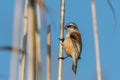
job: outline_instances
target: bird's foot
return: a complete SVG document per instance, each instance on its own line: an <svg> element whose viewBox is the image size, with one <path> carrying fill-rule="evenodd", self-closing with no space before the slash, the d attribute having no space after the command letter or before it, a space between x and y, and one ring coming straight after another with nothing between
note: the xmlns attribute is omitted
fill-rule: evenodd
<svg viewBox="0 0 120 80"><path fill-rule="evenodd" d="M58 60L61 59L63 60L69 57L70 56L65 56L67 57L58 57Z"/></svg>
<svg viewBox="0 0 120 80"><path fill-rule="evenodd" d="M58 61L60 59L64 60L66 58L62 57L58 57Z"/></svg>

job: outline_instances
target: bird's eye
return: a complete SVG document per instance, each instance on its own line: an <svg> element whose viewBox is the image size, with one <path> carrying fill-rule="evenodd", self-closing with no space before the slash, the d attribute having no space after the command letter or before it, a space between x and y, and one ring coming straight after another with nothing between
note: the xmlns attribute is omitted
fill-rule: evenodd
<svg viewBox="0 0 120 80"><path fill-rule="evenodd" d="M72 26L70 25L66 26L69 28Z"/></svg>

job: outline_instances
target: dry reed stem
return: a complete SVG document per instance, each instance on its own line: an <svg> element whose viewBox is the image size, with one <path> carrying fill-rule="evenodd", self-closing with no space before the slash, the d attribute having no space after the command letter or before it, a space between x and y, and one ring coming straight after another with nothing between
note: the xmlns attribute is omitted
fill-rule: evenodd
<svg viewBox="0 0 120 80"><path fill-rule="evenodd" d="M95 7L96 9L94 0L92 0L91 6L92 8L92 12L93 22L94 36L95 44L96 58L96 65L97 69L96 67L97 71L97 80L102 80L101 71L100 58L99 44L98 34L97 23L96 15L96 11Z"/></svg>
<svg viewBox="0 0 120 80"><path fill-rule="evenodd" d="M22 1L20 0L16 0L15 4L14 15L14 19L13 32L13 46L16 48L18 48L19 44L18 46L19 42L19 37L20 23L20 16L21 18L20 14L21 10L22 6L21 8L22 4ZM17 72L16 74L17 70L17 66L18 54L13 54L15 53L19 53L17 51L15 52L14 51L11 57L10 71L10 78L8 79L12 80L16 80L17 78ZM11 49L12 49L12 48L11 47Z"/></svg>
<svg viewBox="0 0 120 80"><path fill-rule="evenodd" d="M23 37L23 42L22 46L24 53L23 55L22 53L21 61L21 65L20 63L21 67L21 71L20 69L21 74L20 72L19 80L24 80L25 78L25 71L26 57L26 52L27 42L27 38L28 24L28 0L25 0L25 4L24 13L24 24Z"/></svg>
<svg viewBox="0 0 120 80"><path fill-rule="evenodd" d="M35 32L36 45L36 80L38 80L38 73L40 62L40 36L38 32Z"/></svg>
<svg viewBox="0 0 120 80"><path fill-rule="evenodd" d="M42 80L42 67L41 54L41 42L39 41L41 41L40 28L41 28L40 24L41 24L40 20L41 18L40 13L40 9L38 3L37 6L37 13L36 11L37 15L37 28L35 29L37 29L36 33L37 31L36 36L36 55L38 63L38 65L36 65L36 69L39 69L35 71L39 71L36 73L40 75L39 76L37 75L36 74L36 78L39 78L36 80L40 80L38 79ZM37 63L36 62L36 64L37 64Z"/></svg>
<svg viewBox="0 0 120 80"><path fill-rule="evenodd" d="M51 80L51 34L50 25L48 26L47 39L47 80Z"/></svg>
<svg viewBox="0 0 120 80"><path fill-rule="evenodd" d="M63 39L64 37L64 20L65 6L65 0L61 0L61 6L60 19L60 38ZM62 59L59 59L58 68L58 80L62 80ZM60 41L59 46L60 46L59 51L59 57L62 57L62 46L61 45L62 41Z"/></svg>
<svg viewBox="0 0 120 80"><path fill-rule="evenodd" d="M38 71L39 69L38 70L39 66L40 53L40 45L39 34L36 30L35 35L35 39L36 43L35 41L36 45L36 54L35 52L36 56L36 80L38 80Z"/></svg>
<svg viewBox="0 0 120 80"><path fill-rule="evenodd" d="M28 80L36 80L36 56L35 52L36 54L35 49L36 51L35 46L35 27L36 25L35 20L36 22L35 18L35 14L34 5L35 1L34 0L30 0L29 13L29 22L28 35Z"/></svg>

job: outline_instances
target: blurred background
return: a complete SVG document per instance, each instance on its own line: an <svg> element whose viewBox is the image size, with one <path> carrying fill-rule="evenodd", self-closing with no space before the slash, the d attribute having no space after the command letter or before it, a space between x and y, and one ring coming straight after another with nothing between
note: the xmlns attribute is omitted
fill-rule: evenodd
<svg viewBox="0 0 120 80"><path fill-rule="evenodd" d="M93 26L92 15L91 4L91 0L66 0L65 3L65 24L69 22L75 22L78 26L80 33L81 31L83 46L82 51L81 60L79 60L77 69L77 73L75 76L72 70L72 59L70 58L63 60L62 80L97 80L96 64L95 47L94 41ZM95 0L97 19L98 28L99 44L100 54L101 68L102 80L120 80L120 75L119 77L120 71L120 49L120 19L120 1L118 0L110 0L115 12L116 18L116 26L114 26L115 22L113 13L107 1L108 0ZM46 45L47 39L46 40L47 32L47 27L49 23L51 26L51 76L51 80L57 80L58 74L58 65L59 45L59 39L58 39L60 35L60 0L54 0L52 1L48 0L44 0L44 3L47 9L40 13L42 15L41 20L41 26L40 30L41 38L41 51L42 71L42 76L43 80L46 80L46 63L47 49ZM13 30L15 23L20 25L18 26L21 26L15 31L19 33L18 34L14 34L15 35L17 36L15 41L18 43L19 47L21 46L21 34L23 33L22 28L23 28L24 8L25 2L24 0L18 1L20 0L1 0L0 5L0 46L12 46L13 44ZM7 51L1 50L0 53L0 80L10 80L10 76L11 68L10 69L11 63L12 53L11 51ZM16 55L14 60L16 60L16 68L14 68L16 71L16 80L18 80L18 65L20 62L20 55L14 54L15 55ZM26 67L25 76L25 80L27 80L27 73L28 69ZM20 20L15 22L15 16L17 16L18 19ZM63 56L66 56L64 52L63 51ZM19 14L15 15L15 13Z"/></svg>

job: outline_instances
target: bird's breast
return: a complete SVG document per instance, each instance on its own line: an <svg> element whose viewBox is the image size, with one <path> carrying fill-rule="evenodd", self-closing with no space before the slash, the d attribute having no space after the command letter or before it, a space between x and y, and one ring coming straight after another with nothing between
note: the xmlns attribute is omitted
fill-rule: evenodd
<svg viewBox="0 0 120 80"><path fill-rule="evenodd" d="M64 50L68 56L71 56L74 51L74 49L72 41L70 38L66 38L63 43L63 46Z"/></svg>

